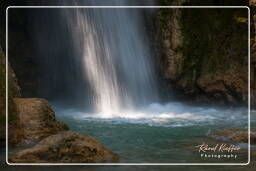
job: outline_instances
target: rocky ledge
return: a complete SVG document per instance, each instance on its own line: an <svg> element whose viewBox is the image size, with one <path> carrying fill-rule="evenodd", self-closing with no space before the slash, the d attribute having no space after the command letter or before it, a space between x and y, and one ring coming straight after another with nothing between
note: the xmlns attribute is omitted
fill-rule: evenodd
<svg viewBox="0 0 256 171"><path fill-rule="evenodd" d="M248 143L248 132L247 130L237 129L228 129L226 130L222 130L214 132L210 134L209 133L209 137L214 139L218 141L231 143L233 144ZM251 129L250 135L251 153L251 160L252 162L255 161L256 157L255 144L256 146L256 131L254 130L252 131ZM247 149L246 151L246 156L247 154Z"/></svg>
<svg viewBox="0 0 256 171"><path fill-rule="evenodd" d="M58 134L50 136L41 141L33 147L16 153L9 158L10 162L27 163L44 163L48 162L53 163L59 162L57 163L93 163L114 162L118 161L118 156L104 147L102 144L92 137L80 134L75 132L69 131L65 131Z"/></svg>
<svg viewBox="0 0 256 171"><path fill-rule="evenodd" d="M38 98L14 98L13 100L19 120L19 124L21 128L12 134L22 134L21 139L13 141L9 141L16 146L25 145L31 144L39 141L51 135L56 134L61 131L68 130L68 128L64 123L60 122L55 119L55 113L52 109L51 107L46 100ZM14 136L12 137L16 137L18 136Z"/></svg>
<svg viewBox="0 0 256 171"><path fill-rule="evenodd" d="M9 133L9 143L13 146L20 146L37 144L30 148L17 152L9 157L9 162L20 163L80 163L113 162L118 161L118 156L106 148L100 143L92 137L71 131L67 131L68 127L63 123L55 119L55 113L46 100L37 98L12 98L15 106L19 129L15 129Z"/></svg>
<svg viewBox="0 0 256 171"><path fill-rule="evenodd" d="M227 130L222 130L209 134L209 137L213 138L217 140L225 141L229 141L237 143L248 143L248 132L247 130L233 129L229 129ZM251 131L250 134L250 143L255 145L256 143L256 133L255 131Z"/></svg>

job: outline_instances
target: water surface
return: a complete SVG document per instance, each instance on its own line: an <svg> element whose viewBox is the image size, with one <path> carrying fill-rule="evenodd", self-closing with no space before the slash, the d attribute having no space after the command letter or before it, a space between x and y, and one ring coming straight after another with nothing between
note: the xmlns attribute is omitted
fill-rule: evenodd
<svg viewBox="0 0 256 171"><path fill-rule="evenodd" d="M58 119L66 123L72 130L93 136L114 152L118 154L121 158L121 162L134 163L174 163L197 162L247 162L247 144L236 144L242 147L241 154L239 154L237 159L207 159L201 158L195 146L203 143L203 142L215 144L220 142L211 139L208 135L214 131L226 129L247 129L248 125L248 112L246 108L230 108L202 106L191 106L176 102L172 102L164 105L158 104L152 104L134 111L126 111L119 113L88 113L73 109L61 109L60 106L56 107Z"/></svg>

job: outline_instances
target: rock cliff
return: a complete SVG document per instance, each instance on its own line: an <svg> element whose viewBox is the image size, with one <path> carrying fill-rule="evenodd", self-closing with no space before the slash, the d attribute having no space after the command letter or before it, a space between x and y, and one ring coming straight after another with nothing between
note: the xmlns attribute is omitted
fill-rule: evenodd
<svg viewBox="0 0 256 171"><path fill-rule="evenodd" d="M161 56L158 60L160 71L163 78L174 91L176 97L180 99L198 102L239 105L243 104L246 105L248 100L248 23L247 19L248 11L246 8L242 9L180 9L171 10L161 9L158 14L156 22L159 27L158 28L161 41ZM167 5L200 5L200 2L190 1L166 1ZM204 6L208 1L203 3ZM254 95L252 100L255 101ZM213 6L215 2L211 2Z"/></svg>
<svg viewBox="0 0 256 171"><path fill-rule="evenodd" d="M256 105L256 33L255 35L256 27L256 1L254 0L250 0L249 2L251 15L250 18L251 24L250 22L251 28L250 27L251 33L250 46L251 48L251 71L251 103L254 108Z"/></svg>
<svg viewBox="0 0 256 171"><path fill-rule="evenodd" d="M19 122L21 126L21 129L23 137L22 139L18 141L19 143L14 145L27 145L38 141L51 135L56 134L61 131L68 130L68 128L64 123L60 122L55 119L55 113L52 109L51 107L46 100L37 98L14 98L14 104L19 118Z"/></svg>

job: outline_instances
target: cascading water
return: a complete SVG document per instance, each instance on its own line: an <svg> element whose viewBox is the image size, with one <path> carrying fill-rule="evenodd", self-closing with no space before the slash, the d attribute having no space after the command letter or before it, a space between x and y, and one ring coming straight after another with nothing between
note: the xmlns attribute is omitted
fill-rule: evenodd
<svg viewBox="0 0 256 171"><path fill-rule="evenodd" d="M172 102L163 104L159 103L154 67L154 53L151 53L147 31L144 17L151 19L152 9L120 8L62 8L60 9L27 9L30 15L35 27L30 27L34 37L26 41L35 40L35 46L39 53L33 57L35 68L30 71L37 73L38 94L32 97L44 97L52 104L58 120L62 121L68 125L71 130L93 136L111 150L116 153L126 162L158 163L181 162L202 162L200 155L189 150L191 146L195 146L205 140L209 142L206 135L217 130L247 128L248 115L246 108L224 108L204 106L192 106L177 102ZM113 1L104 1L105 5L113 5ZM118 3L117 5L131 5L126 3ZM78 5L99 5L92 3Z"/></svg>
<svg viewBox="0 0 256 171"><path fill-rule="evenodd" d="M117 114L124 110L131 110L137 106L151 103L157 100L157 94L154 77L154 70L151 62L152 58L143 21L142 9L133 9L111 8L98 9L94 8L92 9L76 9L75 11L65 10L65 16L70 16L67 18L71 31L75 48L79 52L78 55L83 59L82 63L84 71L93 92L92 103L96 112L110 114Z"/></svg>

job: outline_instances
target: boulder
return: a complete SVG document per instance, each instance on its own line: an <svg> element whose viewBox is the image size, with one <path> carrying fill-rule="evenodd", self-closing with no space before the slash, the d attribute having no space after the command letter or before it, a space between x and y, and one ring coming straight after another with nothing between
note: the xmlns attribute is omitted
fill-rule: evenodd
<svg viewBox="0 0 256 171"><path fill-rule="evenodd" d="M56 134L60 131L68 130L68 128L64 123L60 122L55 119L55 114L51 107L46 100L37 98L14 98L14 102L18 116L19 120L19 123L21 126L23 137L23 139L19 141L14 141L19 143L13 145L25 145L37 142L51 135Z"/></svg>
<svg viewBox="0 0 256 171"><path fill-rule="evenodd" d="M248 132L247 130L233 129L230 129L226 130L222 130L209 134L209 136L215 139L225 141L231 141L237 143L248 143ZM251 144L256 144L256 133L255 131L251 131L250 137L251 141Z"/></svg>
<svg viewBox="0 0 256 171"><path fill-rule="evenodd" d="M20 151L10 157L9 160L10 162L21 163L49 163L47 162L54 163L87 163L118 162L118 156L109 150L105 148L102 144L92 137L78 133L70 131L64 131L60 133L55 135L53 135L48 137L39 142L38 144L31 148Z"/></svg>
<svg viewBox="0 0 256 171"><path fill-rule="evenodd" d="M213 98L213 99L221 101L222 100L231 104L235 104L238 105L242 103L246 103L248 100L248 86L247 71L242 70L239 66L234 64L230 69L224 72L216 72L212 74L204 74L203 76L199 77L197 81L197 85L203 93L209 97Z"/></svg>

